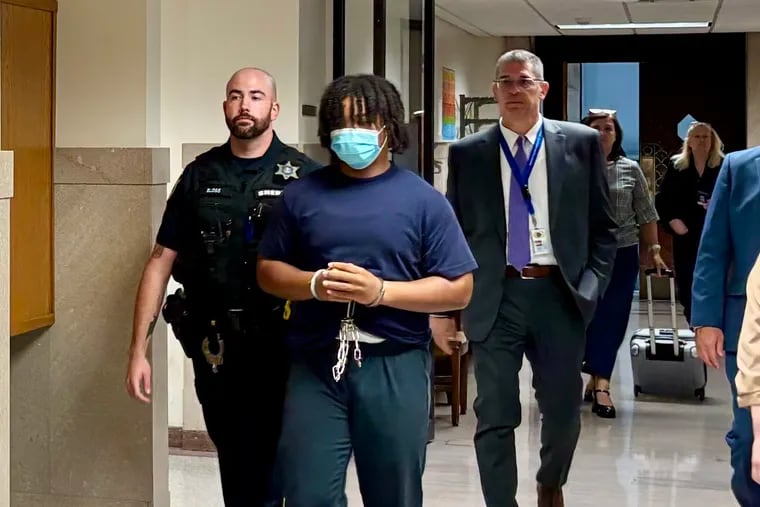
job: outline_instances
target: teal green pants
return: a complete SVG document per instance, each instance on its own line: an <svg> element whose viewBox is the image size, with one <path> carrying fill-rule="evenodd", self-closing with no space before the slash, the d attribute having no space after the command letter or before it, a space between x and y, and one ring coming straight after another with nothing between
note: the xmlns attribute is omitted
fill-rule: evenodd
<svg viewBox="0 0 760 507"><path fill-rule="evenodd" d="M350 352L345 372L339 383L333 379L331 370L335 357L332 353L295 361L292 365L288 382L279 455L287 507L345 507L347 503L345 491L347 465L353 453L364 507L422 507L422 481L428 432L430 389L430 351L416 348L396 355L365 357L360 369L352 359L353 348Z"/></svg>

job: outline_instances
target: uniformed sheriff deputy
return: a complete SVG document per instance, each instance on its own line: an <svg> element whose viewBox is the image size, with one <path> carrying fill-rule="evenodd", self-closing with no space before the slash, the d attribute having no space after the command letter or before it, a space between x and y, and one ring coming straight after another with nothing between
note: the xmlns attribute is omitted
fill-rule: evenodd
<svg viewBox="0 0 760 507"><path fill-rule="evenodd" d="M272 205L285 186L317 168L316 162L278 140L272 126L279 112L274 79L267 71L247 67L236 72L227 83L223 107L230 134L229 141L202 154L186 167L169 198L153 251L147 262L137 296L129 364L126 381L129 395L149 404L151 388L151 367L145 353L160 310L194 366L196 393L201 404L208 434L217 448L224 499L226 507L279 505L283 502L274 467L288 365L284 343L284 325L289 313L288 303L261 292L255 277L257 250ZM170 275L183 286L162 305L163 298Z"/></svg>

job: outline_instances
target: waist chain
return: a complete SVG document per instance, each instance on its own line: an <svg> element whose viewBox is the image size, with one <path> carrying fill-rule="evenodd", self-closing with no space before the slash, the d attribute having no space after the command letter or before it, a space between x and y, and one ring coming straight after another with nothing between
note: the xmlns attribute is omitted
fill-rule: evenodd
<svg viewBox="0 0 760 507"><path fill-rule="evenodd" d="M363 331L356 326L353 318L355 309L355 302L351 301L347 307L346 316L342 319L338 336L339 344L336 363L332 369L333 379L338 382L344 374L347 362L350 345L352 342L354 346L353 358L359 368L362 366L362 354L360 346L360 342L371 344L383 343L385 339Z"/></svg>

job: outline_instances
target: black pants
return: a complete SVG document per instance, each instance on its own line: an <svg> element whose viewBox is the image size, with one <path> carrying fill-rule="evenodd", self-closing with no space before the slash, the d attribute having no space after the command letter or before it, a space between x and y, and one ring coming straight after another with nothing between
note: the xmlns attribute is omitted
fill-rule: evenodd
<svg viewBox="0 0 760 507"><path fill-rule="evenodd" d="M515 446L515 429L521 424L521 409L519 391L519 374L525 354L531 364L536 398L542 416L540 462L537 478L539 484L549 487L563 486L566 482L580 431L580 407L582 399L581 365L585 347L585 327L581 314L564 283L558 276L529 280L506 278L500 308L495 325L484 342L472 342L477 392L474 408L477 418L475 448L486 507L517 507L516 496L518 480Z"/></svg>
<svg viewBox="0 0 760 507"><path fill-rule="evenodd" d="M395 355L365 357L360 369L353 361L351 351L343 378L337 384L330 373L335 357L332 353L306 360L294 360L289 378L281 445L281 458L284 472L286 507L345 507L347 503L345 492L346 471L352 452L355 457L356 469L364 507L422 507L422 477L425 463L430 397L430 352L426 349L415 349Z"/></svg>
<svg viewBox="0 0 760 507"><path fill-rule="evenodd" d="M277 446L281 429L283 400L288 369L284 347L266 344L270 337L260 336L246 344L225 342L224 363L215 374L202 356L193 359L196 393L201 404L207 431L217 450L225 507L281 507L283 497L280 480L275 469Z"/></svg>
<svg viewBox="0 0 760 507"><path fill-rule="evenodd" d="M684 309L684 315L687 321L690 325L691 319L692 286L698 248L700 238L697 232L689 232L683 236L673 235L673 257L675 272L675 281L677 286L678 298Z"/></svg>

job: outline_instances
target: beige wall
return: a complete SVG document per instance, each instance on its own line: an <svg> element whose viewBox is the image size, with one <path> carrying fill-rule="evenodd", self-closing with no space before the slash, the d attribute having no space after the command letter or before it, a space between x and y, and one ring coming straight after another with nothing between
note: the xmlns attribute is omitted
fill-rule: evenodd
<svg viewBox="0 0 760 507"><path fill-rule="evenodd" d="M149 117L147 97L148 91L146 57L148 53L147 20L149 12L145 4L151 0L131 0L127 2L116 0L65 0L59 2L57 22L57 93L56 138L58 146L145 146L147 139L147 121Z"/></svg>
<svg viewBox="0 0 760 507"><path fill-rule="evenodd" d="M457 121L457 136L459 136L459 95L463 94L469 97L478 96L491 96L491 84L494 78L494 66L499 56L507 49L509 38L495 37L477 37L439 18L436 25L435 86L436 101L435 118L435 140L442 139L442 71L444 67L455 70L455 95L457 103L456 117ZM434 155L440 171L435 174L434 181L435 187L444 192L448 170L447 166L448 142L438 142L436 146ZM486 106L480 109L481 118L498 117L498 112L495 106Z"/></svg>
<svg viewBox="0 0 760 507"><path fill-rule="evenodd" d="M345 49L345 74L364 73L373 73L373 0L353 0L346 2L345 13L345 36L347 43Z"/></svg>
<svg viewBox="0 0 760 507"><path fill-rule="evenodd" d="M273 74L278 83L278 96L282 106L275 130L285 143L299 143L299 137L299 0L226 0L222 3L205 0L162 0L161 6L161 145L170 148L172 153L172 181L181 173L181 144L223 142L228 135L222 110L226 81L235 70L247 66L262 67Z"/></svg>
<svg viewBox="0 0 760 507"><path fill-rule="evenodd" d="M435 82L434 87L436 95L435 124L435 133L436 139L441 139L442 68L446 67L455 70L455 92L458 103L460 93L469 96L491 96L491 84L494 78L494 68L496 60L506 50L506 39L501 37L476 37L438 18L436 26ZM457 110L457 130L459 127ZM486 112L495 114L495 110Z"/></svg>
<svg viewBox="0 0 760 507"><path fill-rule="evenodd" d="M750 33L747 39L747 146L760 146L760 33Z"/></svg>
<svg viewBox="0 0 760 507"><path fill-rule="evenodd" d="M327 10L328 0L300 0L299 19L299 53L298 57L299 67L299 99L297 103L286 107L297 107L299 118L299 137L296 141L302 145L310 143L318 143L317 131L318 125L317 117L301 116L301 105L312 105L318 107L325 85L333 75L327 73L327 61L332 58L332 54L327 52L327 37L332 38L332 25L331 16L328 23Z"/></svg>

